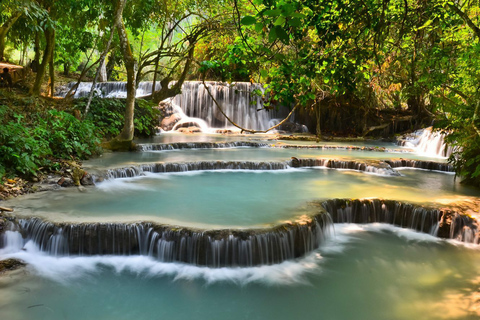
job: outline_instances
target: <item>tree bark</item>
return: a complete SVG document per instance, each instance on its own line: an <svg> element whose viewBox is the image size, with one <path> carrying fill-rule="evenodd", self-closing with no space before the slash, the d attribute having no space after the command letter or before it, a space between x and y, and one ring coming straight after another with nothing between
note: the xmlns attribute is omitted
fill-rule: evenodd
<svg viewBox="0 0 480 320"><path fill-rule="evenodd" d="M181 88L185 80L190 67L193 60L193 56L195 47L191 46L189 50L187 59L185 64L184 69L180 77L173 86L169 87L169 83L171 80L169 77L165 78L161 81L161 88L159 91L155 91L152 96L154 103L158 103L161 101L174 96L181 92Z"/></svg>
<svg viewBox="0 0 480 320"><path fill-rule="evenodd" d="M22 13L23 12L19 11L15 13L1 26L0 27L0 61L5 61L4 57L5 45L6 36L8 32L16 21L21 17Z"/></svg>
<svg viewBox="0 0 480 320"><path fill-rule="evenodd" d="M44 31L46 40L46 46L44 51L42 63L39 64L34 84L31 90L31 94L36 95L40 95L40 92L44 77L47 65L49 63L50 59L53 54L54 42L54 29L48 28Z"/></svg>
<svg viewBox="0 0 480 320"><path fill-rule="evenodd" d="M50 80L49 81L50 87L49 89L50 93L50 97L54 98L53 97L54 95L55 81L54 62L55 42L55 30L52 30L52 47L51 51L52 51L49 58L49 76Z"/></svg>
<svg viewBox="0 0 480 320"><path fill-rule="evenodd" d="M120 15L120 20L117 26L117 30L120 41L120 47L123 57L125 67L127 71L127 92L126 107L124 121L124 126L117 139L121 141L132 141L134 136L134 113L136 89L136 85L135 60L132 53L125 26ZM125 4L126 1L119 0L119 5Z"/></svg>

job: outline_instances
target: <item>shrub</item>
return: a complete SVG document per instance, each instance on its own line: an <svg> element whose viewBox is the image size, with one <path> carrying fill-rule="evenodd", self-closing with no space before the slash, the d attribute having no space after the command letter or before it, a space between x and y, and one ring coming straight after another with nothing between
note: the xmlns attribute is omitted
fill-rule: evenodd
<svg viewBox="0 0 480 320"><path fill-rule="evenodd" d="M116 136L121 132L124 123L125 103L124 99L97 98L92 100L87 118L95 124L105 138L112 138ZM137 99L135 105L135 117L134 121L136 137L144 137L154 135L158 122L159 110L154 108L154 104L147 100ZM86 98L75 100L75 109L84 112L87 101Z"/></svg>
<svg viewBox="0 0 480 320"><path fill-rule="evenodd" d="M0 105L0 150L0 175L30 174L35 175L40 168L51 169L57 159L67 159L74 158L85 159L94 154L99 152L100 135L91 121L81 121L65 111L49 110L45 112L32 114L28 119L23 115L15 112L9 112L8 107L4 105Z"/></svg>

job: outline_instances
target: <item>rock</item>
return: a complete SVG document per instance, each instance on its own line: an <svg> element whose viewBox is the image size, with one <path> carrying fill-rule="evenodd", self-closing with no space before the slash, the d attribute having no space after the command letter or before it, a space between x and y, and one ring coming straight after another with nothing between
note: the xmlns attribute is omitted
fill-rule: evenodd
<svg viewBox="0 0 480 320"><path fill-rule="evenodd" d="M35 192L52 191L61 188L60 185L56 184L34 184L31 189L33 191L31 192Z"/></svg>
<svg viewBox="0 0 480 320"><path fill-rule="evenodd" d="M295 157L291 157L292 162L290 163L292 163L292 167L297 168L300 166L300 162L298 158Z"/></svg>
<svg viewBox="0 0 480 320"><path fill-rule="evenodd" d="M176 130L177 131L183 133L189 134L194 133L198 133L202 132L200 128L196 127L182 127Z"/></svg>
<svg viewBox="0 0 480 320"><path fill-rule="evenodd" d="M61 186L62 187L70 187L75 185L75 184L74 180L70 178L63 177L58 180L57 184Z"/></svg>
<svg viewBox="0 0 480 320"><path fill-rule="evenodd" d="M80 181L81 185L86 186L94 185L93 178L90 174L86 173L81 179Z"/></svg>
<svg viewBox="0 0 480 320"><path fill-rule="evenodd" d="M308 128L305 125L291 122L286 122L277 128L277 130L280 130L293 133L306 133L308 132Z"/></svg>
<svg viewBox="0 0 480 320"><path fill-rule="evenodd" d="M4 260L1 260L0 263L0 274L4 273L8 271L12 271L20 268L26 265L25 263L19 260L15 259L8 259Z"/></svg>
<svg viewBox="0 0 480 320"><path fill-rule="evenodd" d="M79 167L74 167L72 171L72 177L75 186L80 186L81 182L81 181L84 177L87 174L85 170L84 170Z"/></svg>
<svg viewBox="0 0 480 320"><path fill-rule="evenodd" d="M181 120L181 116L177 113L176 113L164 118L163 118L160 125L161 129L165 131L169 131L172 130L176 123Z"/></svg>

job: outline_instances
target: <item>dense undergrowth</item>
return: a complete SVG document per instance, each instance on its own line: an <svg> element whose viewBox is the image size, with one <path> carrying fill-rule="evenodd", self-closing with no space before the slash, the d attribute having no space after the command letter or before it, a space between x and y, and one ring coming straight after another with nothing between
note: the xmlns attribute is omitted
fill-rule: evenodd
<svg viewBox="0 0 480 320"><path fill-rule="evenodd" d="M102 152L100 145L102 141L116 136L121 130L123 123L124 101L117 99L94 99L90 111L85 120L81 120L79 113L74 110L84 110L85 100L75 100L72 105L61 101L47 100L40 98L35 98L15 93L0 92L0 176L5 177L19 176L28 177L38 176L41 172L53 172L59 169L63 160L80 160L87 159ZM148 136L154 134L158 113L149 102L139 100L136 105L135 132L137 136Z"/></svg>

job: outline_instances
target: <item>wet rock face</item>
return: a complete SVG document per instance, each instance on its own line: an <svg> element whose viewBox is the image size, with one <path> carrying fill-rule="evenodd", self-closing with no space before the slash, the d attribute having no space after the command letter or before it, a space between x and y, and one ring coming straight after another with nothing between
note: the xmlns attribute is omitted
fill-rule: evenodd
<svg viewBox="0 0 480 320"><path fill-rule="evenodd" d="M285 122L280 126L276 129L290 133L306 133L308 132L308 128L305 125L297 123L291 122Z"/></svg>

